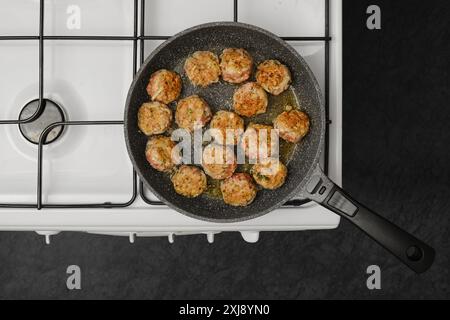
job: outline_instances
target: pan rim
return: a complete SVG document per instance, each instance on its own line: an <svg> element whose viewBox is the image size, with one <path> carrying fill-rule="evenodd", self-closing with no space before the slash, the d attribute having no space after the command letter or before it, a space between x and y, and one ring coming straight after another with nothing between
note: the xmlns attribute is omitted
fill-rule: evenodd
<svg viewBox="0 0 450 320"><path fill-rule="evenodd" d="M144 61L135 75L129 89L125 103L124 114L124 134L128 154L132 162L134 169L143 183L147 188L170 208L182 214L194 219L215 223L232 223L241 222L254 219L262 216L280 207L289 199L302 194L305 186L311 175L319 164L319 160L322 152L326 128L325 109L322 91L314 74L304 59L290 44L271 32L257 26L240 22L219 21L206 23L194 26L184 30L174 35L155 48ZM308 171L298 185L272 205L254 214L237 218L211 218L194 214L183 209L175 205L154 189L144 176L136 162L132 149L128 133L128 116L130 107L131 97L141 76L154 56L171 43L179 38L192 32L207 28L216 27L220 26L239 27L262 33L274 39L282 46L289 50L301 63L315 87L319 104L321 130L317 149L310 167Z"/></svg>

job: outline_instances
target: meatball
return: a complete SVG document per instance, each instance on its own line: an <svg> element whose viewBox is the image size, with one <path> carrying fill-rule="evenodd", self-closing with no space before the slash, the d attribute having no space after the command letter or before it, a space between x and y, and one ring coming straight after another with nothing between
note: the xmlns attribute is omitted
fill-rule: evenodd
<svg viewBox="0 0 450 320"><path fill-rule="evenodd" d="M180 160L180 156L179 152L175 149L176 143L168 137L162 136L155 136L150 139L147 144L145 155L147 160L153 168L157 170L162 172L169 171L174 168L176 164L178 164Z"/></svg>
<svg viewBox="0 0 450 320"><path fill-rule="evenodd" d="M180 128L183 128L190 131L204 127L211 119L212 113L207 102L203 99L196 95L194 95L183 99L178 102L175 116L176 122Z"/></svg>
<svg viewBox="0 0 450 320"><path fill-rule="evenodd" d="M258 160L263 159L269 157L276 157L278 154L278 136L276 132L272 126L267 125L250 123L243 135L241 141L241 146L244 151L246 156L251 160Z"/></svg>
<svg viewBox="0 0 450 320"><path fill-rule="evenodd" d="M310 124L309 116L305 113L296 109L292 109L294 110L286 111L277 116L274 121L274 126L278 131L280 136L285 140L292 143L297 143L309 132Z"/></svg>
<svg viewBox="0 0 450 320"><path fill-rule="evenodd" d="M276 189L280 187L284 184L287 174L287 170L286 166L277 159L272 158L268 158L253 166L252 169L252 174L255 181L264 188L272 190Z"/></svg>
<svg viewBox="0 0 450 320"><path fill-rule="evenodd" d="M289 69L278 61L276 60L266 60L259 65L257 69L256 78L257 82L268 92L274 95L278 95L285 91L289 86L291 82L291 75Z"/></svg>
<svg viewBox="0 0 450 320"><path fill-rule="evenodd" d="M230 205L235 206L246 206L253 202L257 194L257 190L252 178L249 174L245 173L236 173L231 177L221 182L220 188L221 190L224 202Z"/></svg>
<svg viewBox="0 0 450 320"><path fill-rule="evenodd" d="M212 129L211 134L214 138L216 142L220 144L235 145L238 143L240 137L244 130L244 120L239 116L233 112L227 111L218 111L214 116L211 121L210 128ZM228 131L228 137L226 136Z"/></svg>
<svg viewBox="0 0 450 320"><path fill-rule="evenodd" d="M170 127L173 118L172 111L164 103L156 102L149 102L142 104L138 111L138 126L141 131L147 136L164 133Z"/></svg>
<svg viewBox="0 0 450 320"><path fill-rule="evenodd" d="M232 176L237 167L236 156L235 158L234 152L231 148L222 145L210 144L203 150L202 165L204 170L207 175L214 179L220 180L228 178Z"/></svg>
<svg viewBox="0 0 450 320"><path fill-rule="evenodd" d="M179 194L186 197L192 198L197 197L203 193L207 188L207 180L206 176L202 170L194 166L182 165L172 177L172 181L175 191Z"/></svg>
<svg viewBox="0 0 450 320"><path fill-rule="evenodd" d="M220 66L222 74L223 80L232 83L241 83L249 79L252 71L253 65L253 60L247 51L243 49L233 48L224 49L220 57L221 59Z"/></svg>
<svg viewBox="0 0 450 320"><path fill-rule="evenodd" d="M221 73L218 56L213 53L208 51L197 51L187 58L184 65L184 69L188 77L193 84L197 86L205 87L213 83L218 82Z"/></svg>
<svg viewBox="0 0 450 320"><path fill-rule="evenodd" d="M182 88L182 81L180 76L176 73L165 69L161 69L152 74L150 78L149 83L147 87L147 92L150 97L152 101L158 101L167 104L172 102L176 100L180 95Z"/></svg>
<svg viewBox="0 0 450 320"><path fill-rule="evenodd" d="M267 107L268 103L268 98L266 93L260 85L254 82L250 82L243 85L235 91L233 98L233 107L236 113L242 116L249 117L266 112Z"/></svg>

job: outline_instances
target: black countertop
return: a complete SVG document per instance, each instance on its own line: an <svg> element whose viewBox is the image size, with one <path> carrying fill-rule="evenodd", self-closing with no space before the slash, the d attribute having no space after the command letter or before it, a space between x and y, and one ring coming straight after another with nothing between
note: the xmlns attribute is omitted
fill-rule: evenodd
<svg viewBox="0 0 450 320"><path fill-rule="evenodd" d="M210 298L293 299L316 298L358 299L371 298L450 298L450 240L450 132L448 20L449 1L393 0L344 0L344 148L343 168L345 189L370 207L432 245L437 251L436 263L426 274L416 275L344 220L337 230L322 231L263 233L257 244L246 244L237 232L218 235L213 245L208 244L204 235L184 236L171 244L164 238L137 239L134 245L129 244L127 239L75 233L63 233L57 236L49 247L45 245L41 236L34 233L0 232L0 298ZM365 28L365 10L369 4L378 4L382 10L382 30L370 31ZM66 267L73 264L80 265L82 272L82 291L66 290ZM366 268L373 264L380 265L382 290L369 291L366 286Z"/></svg>

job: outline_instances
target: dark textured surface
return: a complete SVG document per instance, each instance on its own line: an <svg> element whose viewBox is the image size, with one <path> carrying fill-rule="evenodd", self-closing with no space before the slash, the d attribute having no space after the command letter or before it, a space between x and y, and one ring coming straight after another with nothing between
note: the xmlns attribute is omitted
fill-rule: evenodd
<svg viewBox="0 0 450 320"><path fill-rule="evenodd" d="M195 26L176 35L154 50L141 67L130 88L125 109L125 136L129 153L135 168L144 183L156 196L174 209L189 216L213 222L236 222L258 217L275 209L299 194L309 178L309 174L319 161L324 142L325 124L325 109L319 86L308 65L292 47L270 32L247 24L228 22L218 22ZM311 122L310 132L295 149L291 160L287 165L289 173L283 186L275 190L259 190L254 202L245 207L235 207L227 205L220 199L211 198L204 194L196 198L186 198L176 193L168 175L157 171L149 166L145 156L145 151L148 138L138 130L137 115L140 106L149 99L146 89L151 74L162 68L176 71L182 76L183 84L181 98L197 94L206 100L214 113L220 110L230 110L234 90L238 87L221 81L206 88L197 88L190 83L183 69L186 58L196 51L211 51L219 56L224 48L245 48L253 58L256 65L267 59L275 59L288 66L292 76L292 84L290 88L297 99L301 109L308 114ZM257 123L261 123L259 119L254 116L251 120ZM175 113L175 102L170 106ZM251 80L254 81L254 71ZM279 114L273 114L274 118Z"/></svg>
<svg viewBox="0 0 450 320"><path fill-rule="evenodd" d="M349 192L366 204L434 246L437 252L436 264L425 274L417 276L345 221L334 231L279 233L264 233L257 244L245 244L237 233L217 235L214 245L208 245L204 236L181 237L171 245L165 239L140 239L132 246L125 239L70 233L56 236L51 246L45 246L41 237L32 233L0 233L0 298L283 298L293 299L308 298L450 298L450 240L450 150L450 113L448 91L448 1L425 1L419 0L386 1L345 0L344 171L344 185ZM383 31L371 32L364 28L366 6L375 3L380 4L383 14ZM70 264L79 264L83 272L83 288L79 293L65 290L65 269ZM379 264L382 270L382 291L367 291L365 270L369 264Z"/></svg>

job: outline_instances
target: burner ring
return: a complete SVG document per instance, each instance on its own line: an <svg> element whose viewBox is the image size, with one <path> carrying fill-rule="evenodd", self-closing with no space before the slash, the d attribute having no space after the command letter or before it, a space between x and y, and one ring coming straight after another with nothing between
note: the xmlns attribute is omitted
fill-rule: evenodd
<svg viewBox="0 0 450 320"><path fill-rule="evenodd" d="M45 103L44 109L35 121L27 123L19 124L19 129L22 135L26 140L35 145L39 144L39 139L42 132L50 125L57 122L61 122L65 121L65 116L62 108L52 100L44 99ZM24 120L30 118L37 110L39 103L39 99L35 99L27 103L22 109L19 116L19 120ZM46 145L56 141L62 134L64 130L64 126L59 126L52 129L48 134L44 143Z"/></svg>

